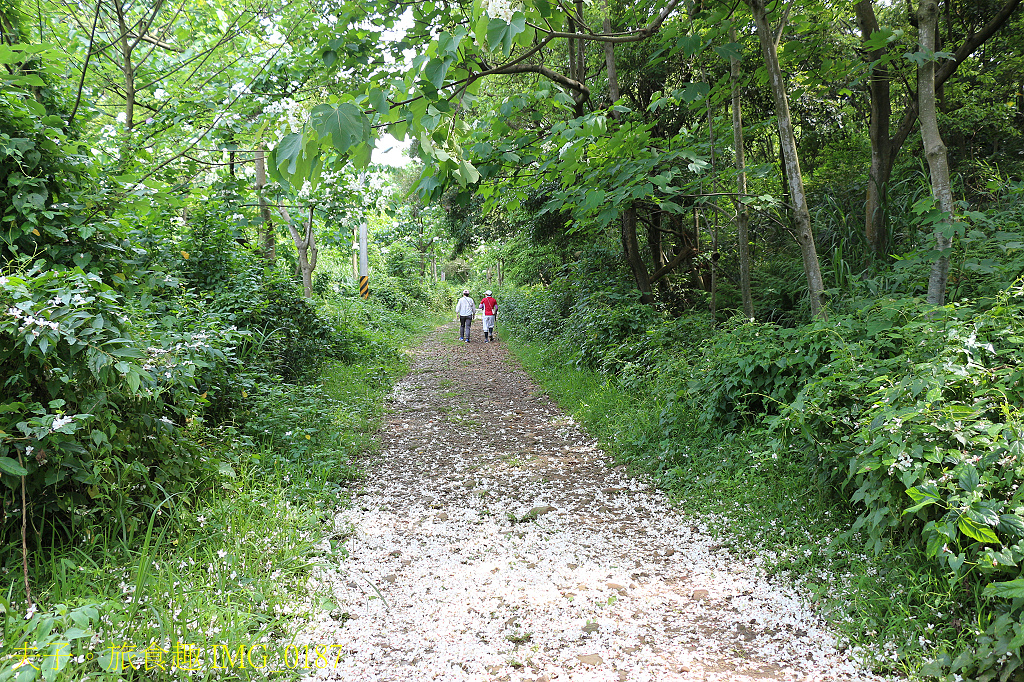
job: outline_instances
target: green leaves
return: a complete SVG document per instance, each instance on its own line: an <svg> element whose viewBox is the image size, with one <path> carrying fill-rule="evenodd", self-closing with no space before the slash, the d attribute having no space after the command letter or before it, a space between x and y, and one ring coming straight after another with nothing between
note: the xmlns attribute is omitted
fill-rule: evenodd
<svg viewBox="0 0 1024 682"><path fill-rule="evenodd" d="M903 514L913 513L922 509L930 505L938 503L942 499L937 488L934 483L928 483L920 486L908 488L906 493L915 501L914 505L904 510ZM863 473L871 469L863 469L859 472Z"/></svg>
<svg viewBox="0 0 1024 682"><path fill-rule="evenodd" d="M999 517L999 522L997 526L997 530L1002 533L1018 538L1024 539L1024 519L1015 514L1004 514Z"/></svg>
<svg viewBox="0 0 1024 682"><path fill-rule="evenodd" d="M1024 578L1019 578L1010 581L991 583L984 588L983 592L983 596L1010 599L1019 599L1024 598Z"/></svg>
<svg viewBox="0 0 1024 682"><path fill-rule="evenodd" d="M362 111L352 103L347 102L334 106L325 104L317 106L311 111L310 118L311 125L321 141L328 137L334 149L341 154L346 153L354 144L370 140L370 125Z"/></svg>
<svg viewBox="0 0 1024 682"><path fill-rule="evenodd" d="M593 189L586 192L583 202L580 205L580 210L587 211L595 209L605 201L606 192L600 189Z"/></svg>
<svg viewBox="0 0 1024 682"><path fill-rule="evenodd" d="M23 467L15 460L9 457L0 457L0 471L7 474L15 476L24 476L28 474L28 470Z"/></svg>
<svg viewBox="0 0 1024 682"><path fill-rule="evenodd" d="M881 49L887 46L888 44L900 39L906 33L902 30L894 30L888 27L883 27L878 30L873 32L868 40L865 40L862 44L865 49L873 51Z"/></svg>
<svg viewBox="0 0 1024 682"><path fill-rule="evenodd" d="M716 54L726 61L729 61L733 59L742 59L742 46L737 43L729 43L724 45L714 47L713 49Z"/></svg>
<svg viewBox="0 0 1024 682"><path fill-rule="evenodd" d="M939 61L945 59L950 59L954 58L953 53L942 51L920 51L910 53L905 53L904 57L915 64L919 68L929 61Z"/></svg>
<svg viewBox="0 0 1024 682"><path fill-rule="evenodd" d="M431 59L427 64L423 71L423 75L433 86L436 90L442 88L445 83L445 79L449 66L454 62L454 57L449 56L442 59Z"/></svg>
<svg viewBox="0 0 1024 682"><path fill-rule="evenodd" d="M304 140L302 135L298 133L290 133L284 137L275 149L270 152L270 161L271 167L280 170L280 167L287 163L287 168L286 173L290 175L295 174L298 167L299 158L304 158L303 152L304 150Z"/></svg>
<svg viewBox="0 0 1024 682"><path fill-rule="evenodd" d="M391 108L386 95L380 88L373 87L370 91L368 97L369 103L378 114L387 114Z"/></svg>
<svg viewBox="0 0 1024 682"><path fill-rule="evenodd" d="M972 492L977 489L980 481L979 474L976 467L972 464L966 464L958 479L959 486L966 492Z"/></svg>
<svg viewBox="0 0 1024 682"><path fill-rule="evenodd" d="M517 11L511 16L511 21L507 22L500 18L491 18L486 26L486 44L492 51L500 46L504 56L508 57L511 53L513 41L516 37L524 32L526 28L526 18L523 13Z"/></svg>
<svg viewBox="0 0 1024 682"><path fill-rule="evenodd" d="M269 173L280 181L299 180L295 184L299 186L307 180L315 185L325 164L331 167L338 167L349 161L362 168L369 163L372 146L372 129L366 115L353 102L343 102L336 105L320 104L311 111L309 121L302 132L286 134L269 155ZM376 100L378 106L388 107L382 91L377 90L377 94L370 93Z"/></svg>
<svg viewBox="0 0 1024 682"><path fill-rule="evenodd" d="M999 538L989 526L981 524L964 514L958 520L958 527L963 534L977 541L982 542L999 543Z"/></svg>

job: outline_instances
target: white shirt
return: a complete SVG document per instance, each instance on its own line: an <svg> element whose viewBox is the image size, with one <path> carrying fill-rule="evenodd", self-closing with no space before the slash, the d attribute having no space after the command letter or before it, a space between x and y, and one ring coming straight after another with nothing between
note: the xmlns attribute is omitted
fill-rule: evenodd
<svg viewBox="0 0 1024 682"><path fill-rule="evenodd" d="M468 296L464 296L459 299L456 308L457 314L461 316L473 316L475 313L476 305L473 299Z"/></svg>

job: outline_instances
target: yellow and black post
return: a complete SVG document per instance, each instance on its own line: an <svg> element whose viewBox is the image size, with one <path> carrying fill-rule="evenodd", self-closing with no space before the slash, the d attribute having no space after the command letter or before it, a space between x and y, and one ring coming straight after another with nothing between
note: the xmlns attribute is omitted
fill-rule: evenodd
<svg viewBox="0 0 1024 682"><path fill-rule="evenodd" d="M368 299L369 294L368 279L367 231L367 224L364 220L359 227L359 294L364 299Z"/></svg>

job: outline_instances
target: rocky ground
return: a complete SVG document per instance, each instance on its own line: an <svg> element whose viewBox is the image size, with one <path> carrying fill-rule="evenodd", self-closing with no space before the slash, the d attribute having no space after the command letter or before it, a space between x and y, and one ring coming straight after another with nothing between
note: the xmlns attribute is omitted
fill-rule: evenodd
<svg viewBox="0 0 1024 682"><path fill-rule="evenodd" d="M669 681L674 680L877 680L835 648L836 640L799 594L722 549L698 521L673 508L662 494L610 464L594 442L534 385L501 343L483 344L477 329L472 344L457 343L452 325L434 332L416 351L412 371L394 390L382 435L383 452L368 462L364 493L334 521L350 556L317 572L317 588L339 607L301 635L312 644L340 645L342 658L317 670L314 679L347 680Z"/></svg>

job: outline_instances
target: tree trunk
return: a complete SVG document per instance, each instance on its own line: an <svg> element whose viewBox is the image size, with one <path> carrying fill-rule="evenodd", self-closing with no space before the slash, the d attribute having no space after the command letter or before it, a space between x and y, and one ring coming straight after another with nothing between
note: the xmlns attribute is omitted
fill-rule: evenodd
<svg viewBox="0 0 1024 682"><path fill-rule="evenodd" d="M888 246L885 206L887 202L887 190L892 167L893 142L890 138L891 110L891 98L888 67L879 63L888 49L883 46L870 52L868 56L876 65L872 67L869 78L870 107L869 134L871 153L865 209L865 237L872 252L876 257L883 256ZM863 41L868 40L879 28L873 6L873 0L859 0L854 8Z"/></svg>
<svg viewBox="0 0 1024 682"><path fill-rule="evenodd" d="M647 225L648 245L652 267L656 270L662 267L665 263L665 256L663 248L661 232L659 229L661 214L660 212L653 212L650 216L651 222Z"/></svg>
<svg viewBox="0 0 1024 682"><path fill-rule="evenodd" d="M605 41L604 46L610 102L613 104L620 98L620 94L614 50L614 43ZM603 29L605 34L611 34L612 30L610 14L610 9L608 5L608 0L605 0L605 9L603 21ZM613 111L610 115L614 118L618 119L618 112Z"/></svg>
<svg viewBox="0 0 1024 682"><path fill-rule="evenodd" d="M353 226L352 237L352 267L353 279L358 281L359 273L358 255L359 250L358 225Z"/></svg>
<svg viewBox="0 0 1024 682"><path fill-rule="evenodd" d="M577 48L578 52L577 57L578 81L585 86L587 69L586 70L585 40L581 38L577 42ZM575 4L578 17L583 21L584 15L584 0L575 0ZM581 32L586 31L585 27L581 25L579 28Z"/></svg>
<svg viewBox="0 0 1024 682"><path fill-rule="evenodd" d="M576 64L576 39L571 37L567 39L568 65L567 71L569 79L579 81ZM569 33L576 33L576 24L570 13L567 21Z"/></svg>
<svg viewBox="0 0 1024 682"><path fill-rule="evenodd" d="M936 81L935 76L936 62L933 57L922 62L918 68L918 87L919 117L925 154L928 163L933 195L938 208L950 220L954 206L948 164L947 152L938 128L936 106ZM942 220L934 233L936 249L940 254L932 266L929 278L927 297L928 304L943 306L949 270L948 251L951 245L950 237L942 232L946 220ZM920 0L918 11L919 52L928 55L934 52L937 43L938 9L936 0Z"/></svg>
<svg viewBox="0 0 1024 682"><path fill-rule="evenodd" d="M642 303L649 304L653 302L651 291L650 277L644 259L641 257L636 232L637 217L635 208L631 203L622 213L620 218L621 228L621 237L625 256L632 272L641 295L640 299Z"/></svg>
<svg viewBox="0 0 1024 682"><path fill-rule="evenodd" d="M663 213L659 210L650 212L650 221L647 226L648 244L652 267L652 272L656 272L665 266L667 260L663 240L663 233L662 229ZM663 277L657 280L658 290L663 294L667 294L669 290L668 277Z"/></svg>
<svg viewBox="0 0 1024 682"><path fill-rule="evenodd" d="M716 324L717 302L717 261L719 256L718 245L718 221L719 217L716 210L711 231L711 252L710 275L711 284L710 309L711 323ZM713 193L718 194L715 145L714 124L710 98L705 99L709 137L709 143L711 167L712 187Z"/></svg>
<svg viewBox="0 0 1024 682"><path fill-rule="evenodd" d="M132 59L133 47L129 42L128 29L123 6L120 0L113 0L120 37L118 42L121 53L121 67L125 88L124 93L125 101L124 108L126 132L126 137L120 152L120 161L122 165L127 164L132 155L131 151L134 125L135 85L134 79L135 71Z"/></svg>
<svg viewBox="0 0 1024 682"><path fill-rule="evenodd" d="M290 233L296 246L298 254L298 263L302 279L305 298L309 299L313 297L312 286L312 274L317 264L318 250L315 240L315 234L313 228L313 210L312 205L309 210L308 221L305 225L305 235L301 234L291 220L286 208L282 207L279 208L282 218L286 221Z"/></svg>
<svg viewBox="0 0 1024 682"><path fill-rule="evenodd" d="M730 75L732 90L732 117L736 167L737 171L737 190L739 197L737 204L737 212L738 252L740 264L740 283L742 303L745 317L752 318L754 314L750 280L749 217L749 211L743 200L747 192L747 180L745 170L744 142L742 125L741 98L739 86L740 62L738 58L731 56L730 63L731 71ZM730 42L736 43L735 29L730 30Z"/></svg>
<svg viewBox="0 0 1024 682"><path fill-rule="evenodd" d="M703 275L699 261L694 264L692 260L691 270L693 274L693 287L701 290L710 293L710 280ZM700 212L695 204L692 209L693 217L693 259L696 260L700 253Z"/></svg>
<svg viewBox="0 0 1024 682"><path fill-rule="evenodd" d="M256 188L262 224L258 230L257 241L261 247L263 256L269 265L273 265L276 260L276 242L271 211L263 194L266 183L265 151L258 148L255 153Z"/></svg>
<svg viewBox="0 0 1024 682"><path fill-rule="evenodd" d="M796 142L788 104L788 96L778 60L776 39L767 19L765 5L767 0L747 0L752 12L765 63L776 108L776 114L785 173L788 181L797 241L800 247L805 274L807 278L811 312L814 317L828 318L824 306L824 287L814 241L810 216L803 185Z"/></svg>
<svg viewBox="0 0 1024 682"><path fill-rule="evenodd" d="M420 274L420 278L424 280L426 279L428 263L427 254L429 246L426 241L424 232L425 232L423 220L421 216L416 216L419 224L419 238L417 248L420 253L421 261Z"/></svg>

